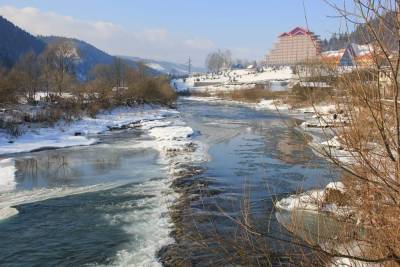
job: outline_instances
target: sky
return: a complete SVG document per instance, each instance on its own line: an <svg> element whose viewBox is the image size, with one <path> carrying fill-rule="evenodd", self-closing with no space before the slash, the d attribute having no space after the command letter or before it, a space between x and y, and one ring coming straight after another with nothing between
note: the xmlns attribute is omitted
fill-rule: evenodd
<svg viewBox="0 0 400 267"><path fill-rule="evenodd" d="M54 35L77 38L90 43L110 54L132 56L183 63L190 57L196 66L203 66L207 54L218 49L230 49L234 58L253 60L261 60L272 46L280 33L289 31L296 26L308 27L317 34L324 38L340 30L342 22L337 18L332 17L337 13L323 0L248 0L242 1L228 0L64 0L0 0L0 15L35 35Z"/></svg>

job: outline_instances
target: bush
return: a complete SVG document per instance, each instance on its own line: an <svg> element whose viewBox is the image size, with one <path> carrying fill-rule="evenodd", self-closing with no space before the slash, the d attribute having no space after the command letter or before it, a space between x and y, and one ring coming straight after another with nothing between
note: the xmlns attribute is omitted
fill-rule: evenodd
<svg viewBox="0 0 400 267"><path fill-rule="evenodd" d="M145 103L156 103L171 106L175 102L177 98L177 94L171 87L166 79L162 78L146 78L137 85L134 90L130 92L132 94L132 98L137 100L138 102Z"/></svg>
<svg viewBox="0 0 400 267"><path fill-rule="evenodd" d="M333 100L334 92L332 88L321 88L301 87L297 85L292 88L291 93L287 98L287 102L290 106L295 107L307 106L311 104L317 104L325 102L329 102Z"/></svg>
<svg viewBox="0 0 400 267"><path fill-rule="evenodd" d="M271 99L276 97L278 93L271 92L271 90L270 89L266 89L262 86L258 85L253 88L249 89L240 89L231 91L227 91L219 92L216 94L218 97L232 99L230 100L249 102L258 102L262 100L263 99Z"/></svg>

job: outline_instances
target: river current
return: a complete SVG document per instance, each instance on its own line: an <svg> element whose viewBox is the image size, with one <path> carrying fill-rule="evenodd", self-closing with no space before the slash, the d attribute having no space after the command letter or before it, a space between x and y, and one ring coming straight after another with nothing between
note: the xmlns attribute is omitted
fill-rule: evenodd
<svg viewBox="0 0 400 267"><path fill-rule="evenodd" d="M170 175L168 163L160 161L158 151L150 146L140 146L144 142L151 143L151 138L142 129L130 129L108 132L100 137L100 144L20 154L14 157L16 170L16 188L10 192L0 193L0 203L7 203L17 208L19 214L0 223L0 266L158 266L163 262L167 264L181 257L186 263L194 265L211 265L219 263L225 256L219 252L214 255L209 251L192 245L194 232L214 244L211 240L210 224L215 225L216 233L225 237L236 231L232 219L241 213L243 201L247 196L255 227L261 231L270 230L279 227L273 215L273 201L298 191L321 187L334 180L337 174L325 160L316 156L307 145L302 133L298 131L292 118L269 111L258 111L244 106L198 101L188 98L178 100L179 119L194 130L192 139L204 145L208 160L197 162L186 168L202 170L180 178L185 184L170 186L174 179ZM173 206L182 210L173 221L170 213ZM192 234L176 234L177 220L182 230ZM173 237L180 239L175 246ZM172 255L169 260L165 260L165 255ZM176 205L177 201L186 204Z"/></svg>

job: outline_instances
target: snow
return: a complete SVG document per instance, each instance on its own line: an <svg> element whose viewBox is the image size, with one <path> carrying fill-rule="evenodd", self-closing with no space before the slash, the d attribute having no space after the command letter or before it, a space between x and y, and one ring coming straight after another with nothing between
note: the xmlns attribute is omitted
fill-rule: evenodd
<svg viewBox="0 0 400 267"><path fill-rule="evenodd" d="M209 160L206 145L192 138L194 132L178 115L174 118L170 118L166 121L159 120L143 122L140 127L147 132L152 139L132 145L137 148L151 148L157 150L159 154L158 162L164 166L164 169L168 175L168 178L161 181L150 181L153 183L159 183L155 186L144 186L140 189L143 194L151 194L157 196L154 198L149 198L145 200L145 205L148 205L147 201L155 201L150 205L156 208L150 212L143 212L142 216L143 218L140 222L124 227L127 234L135 236L139 238L143 236L144 242L139 246L133 244L131 248L122 250L117 253L116 261L111 265L120 266L132 266L137 265L137 262L141 262L140 266L161 266L154 256L161 248L174 242L170 234L173 226L168 215L169 205L180 196L170 187L172 181L184 173L188 165L192 165ZM127 214L123 217L127 222L138 216L136 211ZM107 218L112 222L115 218Z"/></svg>
<svg viewBox="0 0 400 267"><path fill-rule="evenodd" d="M289 105L280 103L275 100L262 100L254 106L256 107L254 108L261 110L282 111L287 111L291 109Z"/></svg>
<svg viewBox="0 0 400 267"><path fill-rule="evenodd" d="M319 206L322 202L324 195L324 190L314 190L299 195L295 195L282 199L277 202L276 201L275 207L279 209L288 211L292 211L296 209L306 210L314 212L317 212Z"/></svg>
<svg viewBox="0 0 400 267"><path fill-rule="evenodd" d="M305 113L312 113L325 114L329 114L336 113L337 108L336 105L332 104L318 104L320 105L310 106L296 109L299 111Z"/></svg>
<svg viewBox="0 0 400 267"><path fill-rule="evenodd" d="M206 74L194 76L184 79L177 79L172 81L171 85L175 88L177 92L190 91L221 91L253 88L256 83L274 82L283 81L292 81L295 77L290 67L283 67L279 69L264 68L262 73L255 70L244 69L236 70L228 70L224 71L220 74ZM208 85L195 87L195 82L210 83L216 83L213 85Z"/></svg>
<svg viewBox="0 0 400 267"><path fill-rule="evenodd" d="M157 120L165 118L166 115L174 113L174 111L159 108L155 108L148 106L141 108L117 108L111 111L103 111L95 118L85 117L77 121L69 123L62 121L58 123L53 127L38 128L27 128L25 133L21 136L16 138L11 137L4 132L0 132L0 155L31 151L43 148L58 148L74 146L91 145L99 141L97 137L93 136L107 131L112 128L117 128L147 120Z"/></svg>
<svg viewBox="0 0 400 267"><path fill-rule="evenodd" d="M5 208L1 208L0 211L0 222L16 215L19 213L17 209L11 207L7 207Z"/></svg>
<svg viewBox="0 0 400 267"><path fill-rule="evenodd" d="M4 159L0 160L0 193L14 190L16 186L15 177L16 168L15 167L15 163L13 159Z"/></svg>
<svg viewBox="0 0 400 267"><path fill-rule="evenodd" d="M337 190L343 193L345 192L345 187L343 183L341 182L332 182L328 184L325 188L326 189L330 189Z"/></svg>
<svg viewBox="0 0 400 267"><path fill-rule="evenodd" d="M33 203L50 199L61 198L67 196L105 190L121 186L128 183L128 181L121 181L123 182L106 183L88 186L78 187L68 187L46 188L42 188L33 190L15 191L2 192L0 195L0 221L7 219L18 214L18 210L13 206L16 206L29 203Z"/></svg>
<svg viewBox="0 0 400 267"><path fill-rule="evenodd" d="M318 212L323 203L324 198L326 193L326 189L333 189L338 190L341 192L345 192L345 185L341 182L331 182L324 189L316 190L309 191L302 194L294 195L282 199L275 203L275 207L279 209L288 211L299 210L306 210L312 212ZM339 210L332 210L332 212L336 212Z"/></svg>
<svg viewBox="0 0 400 267"><path fill-rule="evenodd" d="M339 49L341 50L336 50L326 51L322 53L321 54L322 57L342 57L344 53L344 49Z"/></svg>
<svg viewBox="0 0 400 267"><path fill-rule="evenodd" d="M156 70L162 72L166 71L165 68L160 65L161 64L155 63L147 63L146 66L148 67Z"/></svg>
<svg viewBox="0 0 400 267"><path fill-rule="evenodd" d="M340 143L339 138L338 136L334 136L332 139L325 141L321 143L322 146L326 146L338 149L342 149L343 147L344 146Z"/></svg>

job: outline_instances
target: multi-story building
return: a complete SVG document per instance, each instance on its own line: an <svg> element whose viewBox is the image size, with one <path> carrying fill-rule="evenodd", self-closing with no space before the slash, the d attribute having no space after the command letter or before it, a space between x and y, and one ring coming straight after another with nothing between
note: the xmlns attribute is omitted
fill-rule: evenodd
<svg viewBox="0 0 400 267"><path fill-rule="evenodd" d="M298 63L302 63L315 60L318 56L320 54L321 50L319 39L313 32L307 30L300 27L296 27L296 28L289 32L281 34L278 40L270 51L266 58L266 65L294 65Z"/></svg>

